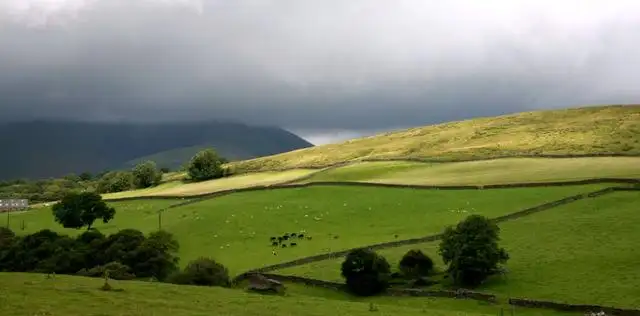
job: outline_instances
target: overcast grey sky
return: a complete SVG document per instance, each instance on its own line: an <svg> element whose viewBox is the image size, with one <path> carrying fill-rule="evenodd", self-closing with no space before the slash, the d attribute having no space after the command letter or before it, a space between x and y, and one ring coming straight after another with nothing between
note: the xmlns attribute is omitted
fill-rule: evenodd
<svg viewBox="0 0 640 316"><path fill-rule="evenodd" d="M213 119L242 121L253 124L278 125L320 141L442 121L536 109L607 103L639 103L640 87L640 1L530 0L271 0L0 0L0 121L40 118L66 118L96 120L179 120Z"/></svg>

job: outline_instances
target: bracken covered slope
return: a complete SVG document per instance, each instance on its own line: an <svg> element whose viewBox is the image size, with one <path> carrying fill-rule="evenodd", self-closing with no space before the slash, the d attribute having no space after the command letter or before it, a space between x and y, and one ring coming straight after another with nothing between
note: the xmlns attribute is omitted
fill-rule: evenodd
<svg viewBox="0 0 640 316"><path fill-rule="evenodd" d="M308 148L271 156L233 163L237 171L250 171L300 167L323 167L343 162L367 159L421 159L451 161L516 156L555 155L612 154L640 155L640 105L612 105L529 112L454 122L416 128L346 141L341 143Z"/></svg>

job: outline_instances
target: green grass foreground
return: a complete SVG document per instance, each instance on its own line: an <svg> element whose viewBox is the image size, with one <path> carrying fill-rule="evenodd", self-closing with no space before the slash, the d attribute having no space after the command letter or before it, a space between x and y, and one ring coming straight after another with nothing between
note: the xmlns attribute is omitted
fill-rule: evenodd
<svg viewBox="0 0 640 316"><path fill-rule="evenodd" d="M613 306L624 308L638 308L640 304L640 270L636 269L640 253L636 246L640 243L640 233L635 224L640 221L639 204L640 192L616 192L611 194L570 204L501 224L501 243L512 256L507 265L509 272L505 277L495 277L478 290L506 297L512 296L577 304L589 304ZM324 261L277 271L275 273L303 276L332 281L343 281L339 274L342 259ZM422 244L377 251L395 267L403 255L410 249L420 249L433 259L441 270L444 266L437 252L438 242Z"/></svg>
<svg viewBox="0 0 640 316"><path fill-rule="evenodd" d="M496 217L569 196L594 191L609 186L608 184L577 186L475 190L431 190L345 186L331 186L295 188L237 193L167 210L162 216L162 228L174 234L180 243L181 266L200 256L210 256L227 266L233 275L251 269L313 255L358 247L370 244L425 236L441 232L445 226L454 224L472 214L480 214L490 217ZM107 225L97 221L95 227L105 233L111 233L124 228L135 228L145 233L158 229L158 210L177 201L147 200L110 203L117 208L115 219ZM11 228L19 234L47 228L69 234L79 234L82 230L65 229L55 223L50 207L11 215ZM312 240L297 240L297 247L277 248L274 256L269 237L305 230ZM1 216L0 225L6 225L6 216ZM20 229L24 220L25 230Z"/></svg>
<svg viewBox="0 0 640 316"><path fill-rule="evenodd" d="M160 315L183 316L227 315L232 316L262 316L303 315L316 316L337 315L352 316L390 315L479 316L498 315L500 308L505 308L506 315L510 315L509 306L488 304L462 300L423 298L400 298L388 297L354 298L340 292L289 285L285 296L261 295L248 293L240 289L228 289L212 287L181 286L169 284L132 281L118 281L110 280L110 284L116 291L103 291L99 289L103 283L103 279L59 275L47 280L46 275L25 273L0 273L0 316L32 316L36 315L59 316L127 316ZM552 311L517 308L515 316L572 315ZM374 304L376 311L370 311L370 303Z"/></svg>
<svg viewBox="0 0 640 316"><path fill-rule="evenodd" d="M640 178L640 157L588 157L584 158L509 158L475 161L447 163L399 162L364 162L319 172L303 182L334 181L368 182L381 183L425 185L478 185L572 181L599 178L623 178L636 179Z"/></svg>

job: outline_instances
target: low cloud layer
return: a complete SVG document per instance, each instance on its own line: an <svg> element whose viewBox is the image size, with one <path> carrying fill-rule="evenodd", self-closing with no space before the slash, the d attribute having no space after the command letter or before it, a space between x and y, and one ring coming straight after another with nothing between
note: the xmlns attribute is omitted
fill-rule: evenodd
<svg viewBox="0 0 640 316"><path fill-rule="evenodd" d="M142 121L220 119L267 125L277 125L321 138L327 130L357 134L442 121L536 109L607 103L637 103L640 95L640 1L600 1L576 0L552 1L523 1L329 0L209 0L1 0L0 5L0 117L2 121L41 118L66 118L92 120L131 120Z"/></svg>

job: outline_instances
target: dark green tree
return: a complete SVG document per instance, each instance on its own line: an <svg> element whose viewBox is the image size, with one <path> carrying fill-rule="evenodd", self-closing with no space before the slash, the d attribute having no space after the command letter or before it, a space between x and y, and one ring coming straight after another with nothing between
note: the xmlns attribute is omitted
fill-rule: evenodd
<svg viewBox="0 0 640 316"><path fill-rule="evenodd" d="M172 274L169 280L170 283L181 284L185 284L205 286L229 286L230 282L229 275L227 268L214 260L209 258L202 257L192 261L185 267L183 271Z"/></svg>
<svg viewBox="0 0 640 316"><path fill-rule="evenodd" d="M459 286L474 287L479 285L490 276L499 271L499 264L505 263L510 258L506 251L498 246L500 228L496 224L486 217L479 215L471 215L461 222L455 227L448 227L445 231L439 250L445 264L448 264L447 271L454 284Z"/></svg>
<svg viewBox="0 0 640 316"><path fill-rule="evenodd" d="M176 239L170 232L162 231L151 232L136 250L136 258L135 263L132 263L132 268L138 277L154 277L159 280L163 280L172 273L177 270L179 259L177 255L179 249L179 245Z"/></svg>
<svg viewBox="0 0 640 316"><path fill-rule="evenodd" d="M135 184L137 188L146 188L158 185L161 182L162 174L154 161L145 161L133 167L132 173L135 180Z"/></svg>
<svg viewBox="0 0 640 316"><path fill-rule="evenodd" d="M222 166L224 161L213 149L207 149L197 153L190 161L187 167L187 172L190 178L195 181L201 181L224 177L224 170Z"/></svg>
<svg viewBox="0 0 640 316"><path fill-rule="evenodd" d="M65 195L60 202L56 203L52 209L54 215L55 221L61 224L66 228L80 228L84 226L90 229L96 219L101 219L105 223L109 222L115 215L115 209L107 205L102 199L100 194L93 192L73 192Z"/></svg>
<svg viewBox="0 0 640 316"><path fill-rule="evenodd" d="M433 270L434 264L431 258L430 258L421 251L414 249L407 252L403 257L399 263L399 268L402 273L406 276L411 277L420 277L429 275Z"/></svg>
<svg viewBox="0 0 640 316"><path fill-rule="evenodd" d="M385 290L389 286L390 272L390 266L385 258L368 249L358 249L349 253L341 266L341 274L346 280L347 289L352 293L359 296L369 296L377 294Z"/></svg>
<svg viewBox="0 0 640 316"><path fill-rule="evenodd" d="M98 182L96 189L97 192L101 193L105 193L120 192L130 190L135 187L135 178L132 172L124 171L112 171L114 172L109 172L103 175Z"/></svg>

